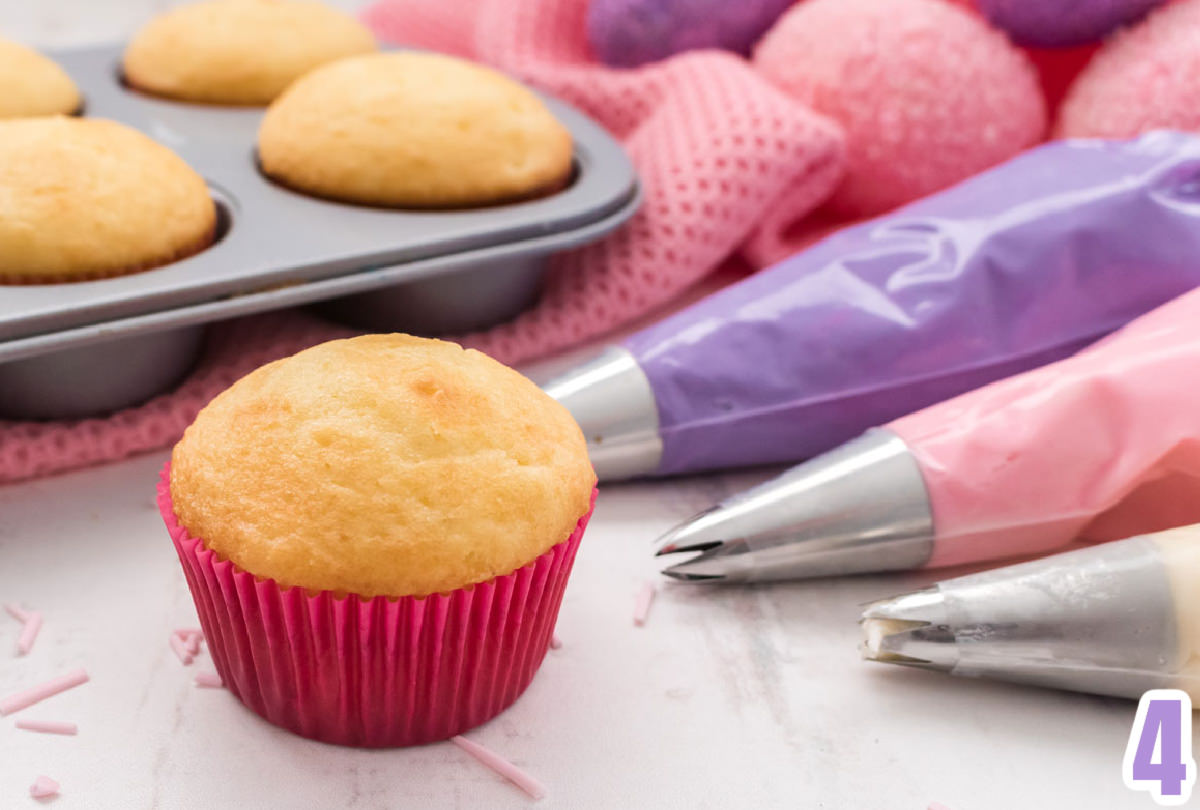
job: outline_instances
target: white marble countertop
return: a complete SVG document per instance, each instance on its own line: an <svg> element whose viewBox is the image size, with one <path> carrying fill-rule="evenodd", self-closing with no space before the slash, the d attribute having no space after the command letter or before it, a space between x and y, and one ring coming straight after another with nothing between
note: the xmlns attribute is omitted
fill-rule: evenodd
<svg viewBox="0 0 1200 810"><path fill-rule="evenodd" d="M565 646L550 653L532 687L509 711L469 734L545 781L551 793L539 806L554 808L832 808L838 810L922 810L935 799L955 810L1015 810L1019 808L1147 808L1151 800L1122 787L1120 764L1135 706L1127 702L978 682L861 663L856 652L858 604L924 584L916 575L733 589L663 583L645 628L632 626L633 594L651 571L647 545L656 534L756 475L605 487L567 592L558 627ZM35 807L27 788L43 772L63 784L56 808L501 808L530 806L530 799L447 743L407 750L363 751L312 743L276 729L244 709L225 691L194 688L195 671L212 668L205 655L185 669L167 647L171 629L196 624L194 608L154 503L154 483L165 452L95 469L0 489L0 599L42 610L46 624L31 656L9 658L19 625L0 613L0 696L83 665L92 682L26 711L23 716L78 722L79 737L39 735L15 729L11 717L0 721L0 808ZM155 10L173 4L160 0L0 2L0 33L44 47L120 39Z"/></svg>
<svg viewBox="0 0 1200 810"><path fill-rule="evenodd" d="M513 760L546 783L551 793L539 806L554 808L806 808L923 810L935 799L955 810L1150 807L1149 797L1125 792L1119 767L1134 708L1130 703L864 664L856 655L858 604L923 583L912 575L723 589L664 581L644 628L632 625L633 595L650 570L646 547L653 536L754 475L744 475L605 487L568 588L557 628L564 647L550 652L531 688L508 712L467 735ZM78 722L77 738L32 734L0 720L0 808L35 806L26 791L37 774L51 775L64 786L58 808L500 808L529 806L530 799L447 743L407 750L363 751L312 743L266 724L224 691L194 688L195 671L212 668L206 654L186 669L167 647L170 630L197 622L175 554L153 502L155 480L165 452L96 469L0 488L0 601L18 601L45 613L45 625L31 656L9 658L19 625L0 613L0 697L82 665L93 680L19 715Z"/></svg>

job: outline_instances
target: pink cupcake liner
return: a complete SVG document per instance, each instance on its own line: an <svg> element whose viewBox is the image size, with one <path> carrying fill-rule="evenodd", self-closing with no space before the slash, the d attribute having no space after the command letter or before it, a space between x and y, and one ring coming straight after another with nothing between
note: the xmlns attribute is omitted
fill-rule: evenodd
<svg viewBox="0 0 1200 810"><path fill-rule="evenodd" d="M511 705L530 684L546 653L569 574L592 509L580 519L571 536L514 573L462 589L426 597L337 597L327 590L311 594L303 588L282 588L273 580L259 578L218 557L177 521L170 493L168 463L158 484L158 505L179 556L217 670L225 684L241 702L267 720L303 736L331 743L367 747L407 746L443 740L489 720Z"/></svg>

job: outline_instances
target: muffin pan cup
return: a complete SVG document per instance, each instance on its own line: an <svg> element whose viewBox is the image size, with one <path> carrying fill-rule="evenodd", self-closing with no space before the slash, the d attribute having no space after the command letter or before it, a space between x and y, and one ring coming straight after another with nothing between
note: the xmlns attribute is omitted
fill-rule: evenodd
<svg viewBox="0 0 1200 810"><path fill-rule="evenodd" d="M205 251L162 267L109 279L58 284L6 286L0 300L0 418L70 418L103 413L138 403L177 381L196 360L197 340L164 338L163 333L249 313L346 297L321 308L341 321L370 330L439 334L484 328L512 317L536 299L549 255L599 238L631 217L640 199L635 171L619 144L587 117L556 99L542 98L573 136L575 176L567 188L539 199L470 209L428 210L372 208L319 199L277 185L259 172L254 151L262 110L188 104L157 99L125 87L119 79L119 45L51 53L81 88L88 116L114 119L140 130L170 147L206 179L223 217L218 240ZM132 348L143 342L163 342L159 351ZM68 380L61 378L67 368L80 370ZM99 392L96 380L110 381Z"/></svg>
<svg viewBox="0 0 1200 810"><path fill-rule="evenodd" d="M158 486L158 503L180 559L217 670L225 685L244 705L267 720L305 737L336 744L365 747L395 747L441 741L488 721L513 703L528 687L547 652L564 591L591 509L580 519L572 535L513 573L457 590L425 597L367 598L281 587L271 580L257 578L215 554L177 522L170 498L168 464Z"/></svg>
<svg viewBox="0 0 1200 810"><path fill-rule="evenodd" d="M0 365L0 414L7 418L36 420L81 418L91 414L115 411L148 399L162 391L172 388L184 379L194 366L202 349L204 329L201 325L164 330L152 336L135 335L12 361Z"/></svg>

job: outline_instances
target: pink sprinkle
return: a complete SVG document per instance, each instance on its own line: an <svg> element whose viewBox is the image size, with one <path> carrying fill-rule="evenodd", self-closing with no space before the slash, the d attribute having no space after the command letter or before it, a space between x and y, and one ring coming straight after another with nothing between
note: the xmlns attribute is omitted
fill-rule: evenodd
<svg viewBox="0 0 1200 810"><path fill-rule="evenodd" d="M20 729L43 733L67 735L76 735L78 732L77 724L67 722L19 719L15 722L15 726Z"/></svg>
<svg viewBox="0 0 1200 810"><path fill-rule="evenodd" d="M224 686L223 681L217 673L208 671L204 671L196 674L194 680L196 686L207 688L220 688Z"/></svg>
<svg viewBox="0 0 1200 810"><path fill-rule="evenodd" d="M172 634L169 639L169 643L172 649L184 665L190 665L194 659L194 655L188 651L186 642L177 634Z"/></svg>
<svg viewBox="0 0 1200 810"><path fill-rule="evenodd" d="M180 628L172 631L172 638L177 639L183 644L188 654L194 657L199 653L201 643L204 639L203 633L200 628Z"/></svg>
<svg viewBox="0 0 1200 810"><path fill-rule="evenodd" d="M537 801L541 799L546 795L546 788L533 777L490 750L479 744L460 736L453 736L451 741L470 754L480 762L513 783Z"/></svg>
<svg viewBox="0 0 1200 810"><path fill-rule="evenodd" d="M562 642L560 638L556 634L552 634L549 647L556 650L562 647Z"/></svg>
<svg viewBox="0 0 1200 810"><path fill-rule="evenodd" d="M30 795L36 799L48 798L59 794L60 786L56 781L44 775L39 775L33 784L30 788Z"/></svg>
<svg viewBox="0 0 1200 810"><path fill-rule="evenodd" d="M927 810L950 810L947 806L938 802L933 802L929 805Z"/></svg>
<svg viewBox="0 0 1200 810"><path fill-rule="evenodd" d="M33 611L26 614L28 618L25 620L22 631L17 642L17 655L22 656L27 655L31 650L38 634L42 626L43 621L42 616L39 612Z"/></svg>
<svg viewBox="0 0 1200 810"><path fill-rule="evenodd" d="M644 625L648 616L649 610L655 596L656 590L654 583L650 581L645 581L636 596L633 621L635 625L640 627Z"/></svg>
<svg viewBox="0 0 1200 810"><path fill-rule="evenodd" d="M17 621L24 622L29 619L29 613L13 603L6 603L4 606L5 611Z"/></svg>
<svg viewBox="0 0 1200 810"><path fill-rule="evenodd" d="M87 682L90 678L84 669L80 668L69 673L26 690L9 696L0 701L0 716L8 715L26 708L48 698Z"/></svg>

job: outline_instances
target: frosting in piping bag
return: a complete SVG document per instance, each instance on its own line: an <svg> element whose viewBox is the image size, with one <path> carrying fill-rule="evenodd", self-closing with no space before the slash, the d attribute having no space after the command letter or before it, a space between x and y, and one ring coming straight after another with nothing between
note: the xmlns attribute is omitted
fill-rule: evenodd
<svg viewBox="0 0 1200 810"><path fill-rule="evenodd" d="M875 221L849 229L632 336L625 343L647 375L658 406L663 455L658 474L804 459L832 448L866 429L1001 378L1061 359L1200 283L1200 138L1160 131L1130 142L1070 141L1047 144L999 167Z"/></svg>
<svg viewBox="0 0 1200 810"><path fill-rule="evenodd" d="M1100 542L1200 521L1200 289L1163 306L1071 358L1004 380L892 422L888 427L903 438L921 466L931 503L936 539L930 567L1046 552L1078 538Z"/></svg>

